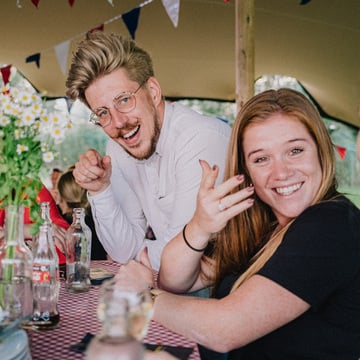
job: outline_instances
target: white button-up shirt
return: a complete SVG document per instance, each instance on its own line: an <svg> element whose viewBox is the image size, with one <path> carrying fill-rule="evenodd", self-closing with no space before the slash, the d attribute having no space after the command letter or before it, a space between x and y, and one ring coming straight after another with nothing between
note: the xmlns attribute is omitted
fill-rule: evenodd
<svg viewBox="0 0 360 360"><path fill-rule="evenodd" d="M103 192L89 197L98 236L109 255L116 261L124 263L138 256L146 245L153 268L157 270L160 264L160 258L163 246L177 234L193 215L196 205L196 199L202 174L199 159L206 160L211 166L217 164L220 169L218 183L222 181L224 166L231 129L228 125L218 119L202 115L178 103L167 104L161 132L155 153L148 160L137 160L124 151L122 147L113 140L108 141L106 153L112 158L112 169L111 186ZM148 223L156 236L156 240L145 240L145 232Z"/></svg>

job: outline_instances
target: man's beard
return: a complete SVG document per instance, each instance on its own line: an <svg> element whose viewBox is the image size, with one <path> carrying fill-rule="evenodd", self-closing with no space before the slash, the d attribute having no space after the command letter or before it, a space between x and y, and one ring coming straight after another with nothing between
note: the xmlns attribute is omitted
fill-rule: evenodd
<svg viewBox="0 0 360 360"><path fill-rule="evenodd" d="M154 127L153 132L151 138L150 147L143 152L144 153L135 154L128 150L128 149L124 148L127 153L134 158L138 160L145 160L151 157L154 152L155 152L158 141L160 136L160 132L161 130L158 118L156 112L154 115Z"/></svg>

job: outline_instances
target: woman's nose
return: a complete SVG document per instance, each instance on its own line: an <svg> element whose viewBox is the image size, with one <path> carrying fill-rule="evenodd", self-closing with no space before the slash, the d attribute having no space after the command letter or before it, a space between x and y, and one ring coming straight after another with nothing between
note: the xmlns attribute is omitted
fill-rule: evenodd
<svg viewBox="0 0 360 360"><path fill-rule="evenodd" d="M288 178L291 175L292 171L290 164L284 159L276 159L273 163L272 170L273 176L277 179L283 180Z"/></svg>

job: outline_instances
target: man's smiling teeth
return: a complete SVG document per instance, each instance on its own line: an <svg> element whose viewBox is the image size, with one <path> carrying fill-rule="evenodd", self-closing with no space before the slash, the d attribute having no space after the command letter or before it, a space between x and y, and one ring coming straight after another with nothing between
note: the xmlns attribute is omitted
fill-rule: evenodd
<svg viewBox="0 0 360 360"><path fill-rule="evenodd" d="M140 126L139 124L138 126L137 126L132 130L123 136L124 139L128 139L134 135L135 135L138 130Z"/></svg>
<svg viewBox="0 0 360 360"><path fill-rule="evenodd" d="M293 192L297 190L301 187L301 183L296 184L291 186L278 188L275 189L277 193L284 195L289 195L293 193Z"/></svg>

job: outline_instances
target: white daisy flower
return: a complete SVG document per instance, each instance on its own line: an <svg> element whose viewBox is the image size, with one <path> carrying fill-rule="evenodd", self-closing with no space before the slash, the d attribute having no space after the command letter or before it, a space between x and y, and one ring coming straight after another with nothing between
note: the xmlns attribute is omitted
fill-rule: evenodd
<svg viewBox="0 0 360 360"><path fill-rule="evenodd" d="M44 162L49 163L53 161L54 159L54 153L50 151L43 153L43 157L42 157Z"/></svg>
<svg viewBox="0 0 360 360"><path fill-rule="evenodd" d="M17 144L16 152L20 155L21 153L29 151L28 150L28 146L21 144Z"/></svg>

